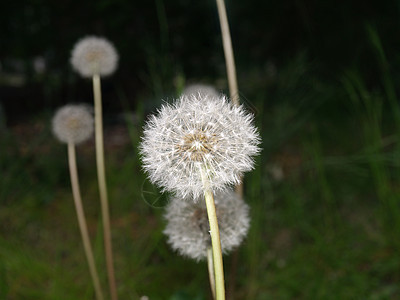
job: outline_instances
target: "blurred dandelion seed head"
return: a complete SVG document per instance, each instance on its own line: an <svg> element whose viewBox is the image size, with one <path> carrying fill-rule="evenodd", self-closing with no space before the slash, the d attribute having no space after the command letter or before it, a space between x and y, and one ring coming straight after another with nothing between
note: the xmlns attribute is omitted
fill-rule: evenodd
<svg viewBox="0 0 400 300"><path fill-rule="evenodd" d="M183 96L187 96L196 95L200 94L201 96L220 97L221 94L214 87L210 85L202 84L191 84L184 88L184 89L182 93Z"/></svg>
<svg viewBox="0 0 400 300"><path fill-rule="evenodd" d="M178 251L181 255L189 257L198 261L203 260L206 256L206 251L211 245L210 231L206 207L204 199L195 202L190 199L182 199L174 196L166 208L165 217L167 224L164 234L168 236L168 242L174 250ZM248 205L233 191L227 190L215 194L215 202L220 234L222 251L226 254L241 244L243 240L246 236L250 225L249 210Z"/></svg>
<svg viewBox="0 0 400 300"><path fill-rule="evenodd" d="M70 61L74 70L84 77L91 77L97 74L103 76L111 75L116 70L119 57L115 48L111 42L104 38L93 36L88 36L78 41L73 48Z"/></svg>
<svg viewBox="0 0 400 300"><path fill-rule="evenodd" d="M89 108L85 105L66 105L58 109L53 118L52 123L52 127L54 135L62 142L69 143L78 144L88 139L92 136L94 129L94 123L92 114Z"/></svg>
<svg viewBox="0 0 400 300"><path fill-rule="evenodd" d="M216 97L198 94L191 94L190 96L184 95L173 104L166 104L162 106L157 115L152 115L144 127L144 132L140 148L143 166L151 181L166 190L177 193L181 197L190 196L195 199L202 195L204 190L200 169L204 169L210 182L210 187L212 191L222 190L231 185L239 184L243 173L252 169L254 165L253 157L259 153L260 136L252 123L253 119L251 114L246 113L242 106L235 107L223 96Z"/></svg>

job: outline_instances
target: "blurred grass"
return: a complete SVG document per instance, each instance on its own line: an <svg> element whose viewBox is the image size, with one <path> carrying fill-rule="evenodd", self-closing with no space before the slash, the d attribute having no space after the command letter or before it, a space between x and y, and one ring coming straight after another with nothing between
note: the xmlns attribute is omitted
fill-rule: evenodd
<svg viewBox="0 0 400 300"><path fill-rule="evenodd" d="M238 266L229 255L224 260L227 278L234 271L235 299L400 299L399 212L399 158L398 103L389 73L384 73L382 87L371 88L356 69L346 70L335 82L318 76L318 66L310 62L304 52L274 73L257 67L242 73L242 96L245 105L256 113L256 123L263 137L263 153L256 160L256 169L245 176L245 200L250 204L252 220L248 238L238 251ZM0 299L93 299L93 292L82 248L70 191L65 148L54 140L49 129L50 114L43 114L24 124L8 128L0 142L0 168L2 172L0 183ZM149 104L145 103L138 106L134 117L127 111L117 124L106 123L106 160L114 244L116 274L120 299L137 299L144 294L154 299L210 299L206 265L181 258L170 250L162 233L164 222L162 215L167 198L148 182L141 170L137 147ZM93 154L94 146L92 140L77 149L83 199L102 281L106 285L99 217L98 196ZM386 65L383 49L374 30L368 28L372 44L378 49L378 63ZM163 74L157 74L149 83L156 96L164 92ZM158 69L159 61L151 61L149 56L149 76ZM118 100L125 104L127 99L120 89ZM268 78L267 88L264 81L256 78ZM158 1L159 9L162 14L162 1Z"/></svg>

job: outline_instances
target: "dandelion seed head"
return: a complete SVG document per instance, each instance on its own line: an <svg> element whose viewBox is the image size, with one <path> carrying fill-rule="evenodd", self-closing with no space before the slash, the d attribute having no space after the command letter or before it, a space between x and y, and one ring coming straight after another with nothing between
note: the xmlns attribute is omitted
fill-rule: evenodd
<svg viewBox="0 0 400 300"><path fill-rule="evenodd" d="M216 88L210 85L204 84L191 84L184 88L182 95L190 96L193 95L197 95L199 94L203 96L219 97L220 93L216 90Z"/></svg>
<svg viewBox="0 0 400 300"><path fill-rule="evenodd" d="M73 48L70 61L74 70L84 77L91 77L96 74L103 76L111 75L116 70L119 58L116 50L112 43L105 38L93 36L88 36L78 41Z"/></svg>
<svg viewBox="0 0 400 300"><path fill-rule="evenodd" d="M253 157L259 153L260 136L253 124L253 116L245 112L243 106L237 107L233 106L224 96L216 97L197 94L193 94L189 96L184 95L173 104L166 104L162 106L157 115L152 115L146 123L140 149L144 169L148 173L150 181L166 190L177 193L181 197L191 196L196 200L203 192L203 184L200 172L201 168L205 170L210 183L210 187L212 191L222 190L231 185L239 184L243 173L252 169L254 165Z"/></svg>
<svg viewBox="0 0 400 300"><path fill-rule="evenodd" d="M58 109L53 118L52 123L52 127L54 135L58 138L61 142L68 143L78 144L90 138L93 133L94 129L93 121L93 117L89 108L85 105L66 105Z"/></svg>
<svg viewBox="0 0 400 300"><path fill-rule="evenodd" d="M190 199L182 199L177 197L173 197L167 206L166 211L164 216L167 222L164 232L168 239L167 241L173 249L183 256L189 257L198 261L203 260L206 256L207 250L211 245L210 229L208 220L206 207L204 199L201 201L193 201ZM247 204L232 190L225 190L227 191L217 192L214 197L220 233L221 247L224 254L228 253L241 244L243 240L246 236L250 225L249 208Z"/></svg>

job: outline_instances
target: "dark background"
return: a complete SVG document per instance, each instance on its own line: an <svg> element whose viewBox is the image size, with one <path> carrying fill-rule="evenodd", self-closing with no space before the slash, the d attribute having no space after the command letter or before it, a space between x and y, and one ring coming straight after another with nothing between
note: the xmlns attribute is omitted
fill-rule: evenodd
<svg viewBox="0 0 400 300"><path fill-rule="evenodd" d="M185 78L186 82L202 80L213 84L225 76L225 67L216 6L214 1L185 1L181 0L131 1L118 0L110 1L17 1L3 2L0 14L0 97L9 124L21 117L46 109L51 110L70 101L91 102L91 85L73 72L69 64L70 51L76 41L86 35L98 35L106 37L114 43L120 54L120 63L117 72L103 83L106 112L116 112L126 109L135 109L138 101L149 101L175 94L177 78ZM346 68L358 68L369 85L379 85L377 78L378 69L368 37L368 27L375 29L381 39L392 70L398 70L400 44L399 3L395 1L249 1L230 1L226 3L239 76L239 88L249 72L260 69L274 72L287 64L301 52L305 55L307 62L314 63L314 75L334 82ZM35 71L34 62L39 56L39 64L45 62L45 70ZM257 78L265 88L273 88L265 78ZM398 71L392 71L395 83L399 75ZM227 89L224 81L220 88Z"/></svg>

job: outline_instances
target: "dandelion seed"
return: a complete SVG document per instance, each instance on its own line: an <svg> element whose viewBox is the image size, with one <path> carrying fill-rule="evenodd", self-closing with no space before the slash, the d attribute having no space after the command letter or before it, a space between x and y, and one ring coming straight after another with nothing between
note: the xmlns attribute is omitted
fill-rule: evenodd
<svg viewBox="0 0 400 300"><path fill-rule="evenodd" d="M243 106L235 107L223 96L217 98L198 94L192 96L183 96L172 105L166 104L159 111L157 116L151 116L145 127L140 149L144 168L148 174L151 181L166 190L174 192L183 197L189 196L196 200L204 191L203 183L199 169L204 169L209 182L210 188L213 192L224 189L229 185L235 185L240 183L243 173L252 169L254 165L253 157L259 153L260 138L256 129L252 124L253 116L245 112Z"/></svg>
<svg viewBox="0 0 400 300"><path fill-rule="evenodd" d="M174 250L178 251L181 255L189 257L198 261L206 258L207 253L207 249L211 247L210 231L205 202L201 201L194 202L189 199L182 199L178 197L173 197L166 208L165 217L167 221L167 225L164 231L168 238L168 242ZM227 253L240 245L247 234L250 225L249 210L248 205L231 190L216 193L215 198L216 209L219 226L222 252Z"/></svg>
<svg viewBox="0 0 400 300"><path fill-rule="evenodd" d="M91 77L94 75L106 76L112 74L116 70L119 57L115 48L111 42L104 38L93 36L88 36L78 41L73 48L70 61L75 71L77 71L82 77Z"/></svg>
<svg viewBox="0 0 400 300"><path fill-rule="evenodd" d="M58 138L61 142L68 143L78 144L88 139L92 136L94 129L94 123L92 115L89 108L85 105L65 105L58 110L55 114L52 121L52 127L54 135Z"/></svg>

